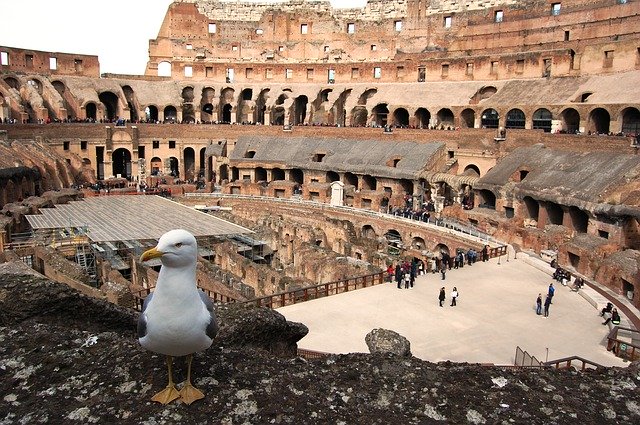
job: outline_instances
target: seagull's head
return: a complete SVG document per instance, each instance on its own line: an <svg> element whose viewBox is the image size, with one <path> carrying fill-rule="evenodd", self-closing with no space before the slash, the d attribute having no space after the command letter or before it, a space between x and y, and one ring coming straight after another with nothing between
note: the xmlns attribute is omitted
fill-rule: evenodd
<svg viewBox="0 0 640 425"><path fill-rule="evenodd" d="M143 262L155 258L160 258L163 265L171 267L184 267L193 264L197 261L197 243L195 238L192 234L185 230L177 229L168 232L161 236L156 247L146 251L141 256L140 261Z"/></svg>

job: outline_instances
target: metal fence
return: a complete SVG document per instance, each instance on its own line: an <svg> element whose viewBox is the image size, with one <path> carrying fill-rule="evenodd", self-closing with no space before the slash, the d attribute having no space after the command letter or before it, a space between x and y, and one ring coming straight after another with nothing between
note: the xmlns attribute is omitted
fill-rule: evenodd
<svg viewBox="0 0 640 425"><path fill-rule="evenodd" d="M543 367L543 364L534 357L529 354L518 346L517 345L516 349L514 365L521 367Z"/></svg>

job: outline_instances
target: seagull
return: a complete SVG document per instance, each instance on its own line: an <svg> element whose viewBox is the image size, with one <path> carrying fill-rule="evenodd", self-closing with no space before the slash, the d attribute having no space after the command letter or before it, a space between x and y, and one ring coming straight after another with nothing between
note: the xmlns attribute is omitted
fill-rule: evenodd
<svg viewBox="0 0 640 425"><path fill-rule="evenodd" d="M146 297L138 322L138 336L140 344L147 350L167 356L166 360L168 371L168 383L166 388L155 395L152 400L163 404L167 404L179 398L183 403L190 404L205 397L203 393L191 384L191 365L194 353L209 348L218 330L213 304L203 291L197 289L196 280L197 242L193 234L181 229L175 229L162 235L156 247L144 252L140 258L141 262L160 257L162 265L154 292ZM187 356L188 371L187 378L181 390L177 390L173 381L172 370L173 357Z"/></svg>

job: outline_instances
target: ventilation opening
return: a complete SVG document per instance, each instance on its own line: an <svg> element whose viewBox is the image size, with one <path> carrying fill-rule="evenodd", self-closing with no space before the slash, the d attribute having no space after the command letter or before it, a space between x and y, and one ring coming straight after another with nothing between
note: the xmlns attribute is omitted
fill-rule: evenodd
<svg viewBox="0 0 640 425"><path fill-rule="evenodd" d="M554 203L549 203L547 206L547 213L550 224L559 225L563 225L563 212L562 208L558 205Z"/></svg>
<svg viewBox="0 0 640 425"><path fill-rule="evenodd" d="M317 153L313 155L312 161L315 162L322 162L326 154Z"/></svg>
<svg viewBox="0 0 640 425"><path fill-rule="evenodd" d="M244 158L254 158L256 153L256 151L251 150L246 152L245 153Z"/></svg>
<svg viewBox="0 0 640 425"><path fill-rule="evenodd" d="M568 252L569 261L571 265L574 269L578 270L580 261L580 256L570 252Z"/></svg>
<svg viewBox="0 0 640 425"><path fill-rule="evenodd" d="M602 238L607 239L609 238L609 232L602 230L598 230L598 236Z"/></svg>

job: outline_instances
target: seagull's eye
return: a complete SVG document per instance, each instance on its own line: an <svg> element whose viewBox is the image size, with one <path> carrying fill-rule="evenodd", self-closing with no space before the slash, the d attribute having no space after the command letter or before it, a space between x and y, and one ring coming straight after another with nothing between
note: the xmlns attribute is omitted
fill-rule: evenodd
<svg viewBox="0 0 640 425"><path fill-rule="evenodd" d="M178 243L176 243L175 246L177 248L179 248L184 244L180 242Z"/></svg>

